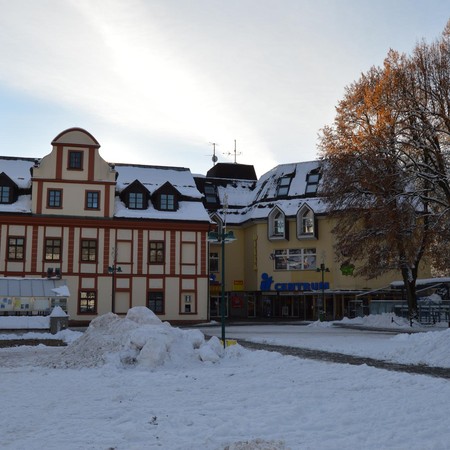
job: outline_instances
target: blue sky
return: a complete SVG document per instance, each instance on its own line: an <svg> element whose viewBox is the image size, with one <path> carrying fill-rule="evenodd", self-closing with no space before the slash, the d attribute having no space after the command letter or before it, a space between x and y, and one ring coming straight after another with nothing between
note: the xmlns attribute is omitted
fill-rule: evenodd
<svg viewBox="0 0 450 450"><path fill-rule="evenodd" d="M101 154L106 161L189 167L193 173L205 173L212 165L212 142L218 143L216 153L220 162L233 162L234 139L237 141L238 163L254 164L258 177L278 164L311 160L317 157L317 136L323 126L333 121L336 106L346 87L373 65L380 65L390 48L409 53L422 37L429 42L439 37L450 17L450 0L135 0L0 0L0 155L41 157L49 153L51 140L65 129L75 126L85 128L99 141Z"/></svg>

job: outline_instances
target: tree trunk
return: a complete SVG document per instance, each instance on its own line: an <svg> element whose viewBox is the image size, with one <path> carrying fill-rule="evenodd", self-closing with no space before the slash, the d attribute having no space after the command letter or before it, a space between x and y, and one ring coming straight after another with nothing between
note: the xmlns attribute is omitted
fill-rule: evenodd
<svg viewBox="0 0 450 450"><path fill-rule="evenodd" d="M402 275L404 283L408 308L408 316L411 326L413 320L418 318L418 310L417 303L416 288L417 270L409 268L402 268Z"/></svg>

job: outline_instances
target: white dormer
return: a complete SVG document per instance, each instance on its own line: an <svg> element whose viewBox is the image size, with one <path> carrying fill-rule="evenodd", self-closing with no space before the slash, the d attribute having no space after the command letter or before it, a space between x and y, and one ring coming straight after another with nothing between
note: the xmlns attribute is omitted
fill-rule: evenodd
<svg viewBox="0 0 450 450"><path fill-rule="evenodd" d="M299 210L297 214L297 239L313 238L317 238L317 223L314 212L307 204L304 204Z"/></svg>
<svg viewBox="0 0 450 450"><path fill-rule="evenodd" d="M278 207L274 207L272 211L268 214L268 238L271 240L288 239L288 231L286 218L284 212Z"/></svg>

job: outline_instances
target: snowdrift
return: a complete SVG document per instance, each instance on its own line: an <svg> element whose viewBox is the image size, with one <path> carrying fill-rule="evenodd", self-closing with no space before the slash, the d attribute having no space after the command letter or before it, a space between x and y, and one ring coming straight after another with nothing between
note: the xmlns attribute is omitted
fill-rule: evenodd
<svg viewBox="0 0 450 450"><path fill-rule="evenodd" d="M110 364L120 367L138 366L151 369L164 365L183 366L189 363L202 361L216 362L223 356L224 350L218 338L214 337L207 341L200 330L183 330L172 326L166 322L162 322L152 311L145 307L135 307L129 310L125 318L121 318L113 313L108 313L93 320L84 334L73 342L56 358L48 362L51 366L57 368L98 367L106 364Z"/></svg>

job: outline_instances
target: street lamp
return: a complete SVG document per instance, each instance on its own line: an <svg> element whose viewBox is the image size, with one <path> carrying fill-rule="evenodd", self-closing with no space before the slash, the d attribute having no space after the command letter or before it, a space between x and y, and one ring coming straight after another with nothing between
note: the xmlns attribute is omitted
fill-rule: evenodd
<svg viewBox="0 0 450 450"><path fill-rule="evenodd" d="M115 274L117 273L121 273L122 271L121 267L114 264L114 265L108 267L108 273L112 275L112 282L111 303L111 309L112 313L115 313Z"/></svg>
<svg viewBox="0 0 450 450"><path fill-rule="evenodd" d="M322 294L321 299L321 303L320 305L318 301L317 313L320 320L320 314L319 307L322 306L322 308L325 308L325 285L324 276L325 272L330 272L329 268L325 267L325 263L320 263L320 267L316 268L316 272L321 272L321 288Z"/></svg>
<svg viewBox="0 0 450 450"><path fill-rule="evenodd" d="M225 332L225 263L225 244L236 240L233 231L226 232L226 216L228 205L227 201L227 197L225 194L223 208L224 214L224 220L220 232L208 232L208 241L211 243L221 243L221 302L220 308L221 314L221 337L224 347L226 347Z"/></svg>

